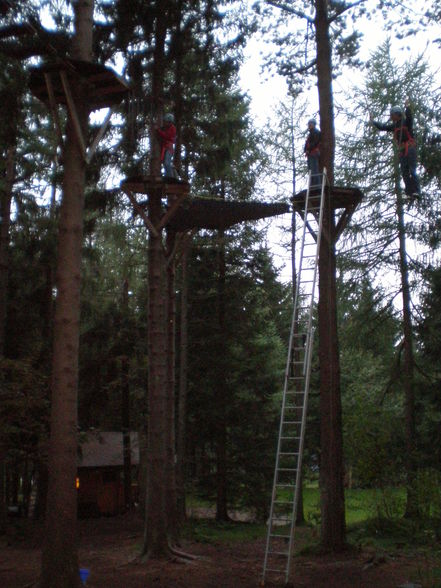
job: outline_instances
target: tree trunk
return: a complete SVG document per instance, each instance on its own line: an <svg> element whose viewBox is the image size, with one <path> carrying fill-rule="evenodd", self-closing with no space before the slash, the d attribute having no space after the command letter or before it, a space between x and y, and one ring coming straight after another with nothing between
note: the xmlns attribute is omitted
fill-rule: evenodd
<svg viewBox="0 0 441 588"><path fill-rule="evenodd" d="M10 146L7 151L7 154L3 187L0 191L0 361L3 357L5 352L5 342L7 313L8 289L9 259L9 239L10 217L13 185L14 181L15 146ZM5 492L5 477L6 473L5 458L5 449L0 446L0 534L5 532L7 521L7 504ZM0 385L2 377L0 371Z"/></svg>
<svg viewBox="0 0 441 588"><path fill-rule="evenodd" d="M0 191L0 359L4 354L5 335L6 329L7 305L8 278L9 268L9 235L12 192L14 180L15 146L10 146L7 151L5 175L3 183L3 187Z"/></svg>
<svg viewBox="0 0 441 588"><path fill-rule="evenodd" d="M413 336L411 309L411 300L409 282L409 271L406 247L406 233L402 193L399 183L399 172L396 168L397 216L398 223L400 268L402 292L403 310L404 367L403 371L405 399L406 461L407 491L405 517L418 517L418 499L416 489L416 472L417 474L415 427L414 371Z"/></svg>
<svg viewBox="0 0 441 588"><path fill-rule="evenodd" d="M167 503L168 463L167 445L169 437L167 429L169 422L167 415L167 335L166 320L167 312L165 256L163 252L161 236L150 232L148 258L149 299L148 304L148 356L149 360L148 381L148 396L147 471L146 512L143 553L149 557L159 558L168 556L169 552ZM157 225L161 215L161 194L149 193L148 205L149 217L153 224Z"/></svg>
<svg viewBox="0 0 441 588"><path fill-rule="evenodd" d="M185 470L185 458L186 454L185 449L187 407L187 383L188 361L188 247L184 252L182 260L181 287L180 321L179 386L177 426L177 460L176 471L177 501L178 517L181 522L185 520L186 516Z"/></svg>
<svg viewBox="0 0 441 588"><path fill-rule="evenodd" d="M175 372L176 358L175 332L176 318L175 264L174 257L174 249L176 241L176 235L174 231L168 229L167 234L167 296L167 393L166 413L168 438L167 441L167 459L166 463L167 471L167 485L166 489L167 495L167 505L169 532L169 536L173 543L178 543L178 519L177 504L176 471L175 467L176 457L175 420L176 415L175 402L175 394L176 376ZM172 201L168 202L171 206Z"/></svg>
<svg viewBox="0 0 441 588"><path fill-rule="evenodd" d="M337 331L335 246L324 235L330 235L333 241L335 232L334 215L329 213L329 200L327 197L328 204L325 208L323 227L325 232L322 236L319 263L319 329L320 390L321 440L320 475L321 499L321 540L324 547L333 551L341 551L345 546L344 478L343 471L342 414L341 403L339 353Z"/></svg>
<svg viewBox="0 0 441 588"><path fill-rule="evenodd" d="M320 483L321 487L321 540L324 548L340 552L345 546L345 523L342 428L339 351L337 326L336 287L335 221L334 212L327 196L325 203L323 218L323 232L320 249L319 264L319 332L320 387L321 441ZM329 24L327 12L327 0L315 0L316 16L317 72L321 129L322 133L321 151L322 165L326 167L330 185L333 184L335 141L333 110L331 46L329 36Z"/></svg>
<svg viewBox="0 0 441 588"><path fill-rule="evenodd" d="M131 483L132 485L131 472L131 443L130 400L129 369L129 361L126 337L124 337L122 352L121 369L121 420L123 436L123 466L124 488L124 504L126 509L130 510L132 506ZM128 306L128 280L125 278L123 286L122 306L123 324L123 332L127 334Z"/></svg>
<svg viewBox="0 0 441 588"><path fill-rule="evenodd" d="M76 487L78 434L77 427L78 365L81 261L85 175L86 166L83 154L76 135L72 117L69 112L66 132L64 181L59 223L57 279L57 300L55 313L52 376L51 431L48 466L49 477L45 540L42 561L41 588L77 588L80 584L78 569L77 534L77 492ZM74 4L75 22L75 35L73 41L72 58L91 60L92 36L93 0L83 0ZM88 115L87 94L79 84L72 87L79 121L84 136L87 136Z"/></svg>
<svg viewBox="0 0 441 588"><path fill-rule="evenodd" d="M166 258L164 252L161 234L150 231L149 238L148 265L149 294L148 311L148 356L149 362L148 395L147 470L147 484L143 554L148 557L162 558L170 556L170 535L173 534L169 506L173 512L175 507L169 505L170 495L168 488L170 481L170 472L174 471L174 463L170 463L170 451L168 451L171 435L170 426L173 426L167 412L169 406L168 365L168 333L167 324L168 314ZM150 164L150 173L157 178L160 174L160 152L155 130L155 122L160 120L162 115L162 99L164 80L165 54L165 41L167 30L167 5L157 2L156 7L155 40L152 74L152 85L153 117L150 128L151 159ZM162 187L159 185L157 190L152 189L148 196L148 213L150 220L154 226L158 225L163 212L161 203Z"/></svg>
<svg viewBox="0 0 441 588"><path fill-rule="evenodd" d="M36 483L37 485L35 496L35 502L33 516L34 520L40 520L44 519L46 511L48 490L48 469L46 460L40 459L37 463Z"/></svg>
<svg viewBox="0 0 441 588"><path fill-rule="evenodd" d="M216 406L215 444L216 452L216 487L217 491L216 502L216 520L221 521L229 521L227 506L227 432L226 414L227 412L227 392L225 356L226 325L225 318L225 282L226 278L225 255L225 242L224 231L220 229L219 234L218 265L218 293L217 297L218 309L218 326L219 330L218 349L219 347L217 360L218 366L217 383L215 384Z"/></svg>
<svg viewBox="0 0 441 588"><path fill-rule="evenodd" d="M182 146L182 127L183 99L182 76L182 63L185 56L183 44L183 35L181 26L183 6L183 0L176 1L175 14L175 80L173 89L175 100L175 112L177 135L175 148L174 163L176 168L181 172L181 168L182 162L181 158Z"/></svg>

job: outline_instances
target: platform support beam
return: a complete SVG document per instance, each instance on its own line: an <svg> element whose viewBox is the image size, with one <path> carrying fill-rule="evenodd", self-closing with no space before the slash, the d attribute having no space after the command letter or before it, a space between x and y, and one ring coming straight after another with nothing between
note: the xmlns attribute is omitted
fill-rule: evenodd
<svg viewBox="0 0 441 588"><path fill-rule="evenodd" d="M51 77L49 73L45 73L44 75L48 92L48 95L50 110L54 119L54 123L57 137L58 143L61 149L65 148L64 147L63 135L62 133L58 110L57 106L52 82Z"/></svg>
<svg viewBox="0 0 441 588"><path fill-rule="evenodd" d="M86 161L89 165L95 153L99 143L103 137L106 132L110 122L111 117L114 111L114 107L109 108L108 112L95 137L91 145L87 150L86 157Z"/></svg>
<svg viewBox="0 0 441 588"><path fill-rule="evenodd" d="M83 158L86 162L86 146L81 126L79 119L77 110L71 91L68 79L65 71L60 71L60 75L68 106L74 127L77 140L79 144Z"/></svg>

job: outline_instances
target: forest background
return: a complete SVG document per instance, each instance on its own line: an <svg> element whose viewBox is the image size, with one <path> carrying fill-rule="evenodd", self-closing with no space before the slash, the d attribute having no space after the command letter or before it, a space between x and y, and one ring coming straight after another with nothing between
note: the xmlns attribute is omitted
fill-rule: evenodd
<svg viewBox="0 0 441 588"><path fill-rule="evenodd" d="M369 8L384 19L388 33L368 56L358 53L358 23L369 15L362 1L351 6L332 2L332 24L343 14L346 21L333 29L336 130L335 183L360 186L365 196L341 242L337 258L338 310L345 469L349 486L381 489L381 498L373 507L379 516L402 516L410 505L388 491L407 484L408 437L402 422L407 409L404 337L411 336L415 482L414 511L436 538L441 522L440 377L441 268L439 264L441 167L439 87L431 53L440 49L436 36L427 54L416 51L416 33L437 30L437 6L428 6L420 13L392 2ZM186 494L215 502L218 519L227 518L230 508L249 508L260 518L267 514L292 295L291 285L281 277L273 256L274 231L264 223L236 227L223 234L208 231L195 234L183 271L178 275L178 360L183 327L188 334L188 364L186 374L185 444L181 447L183 468L182 503ZM230 200L289 200L306 174L302 149L315 86L314 35L310 21L297 11L288 17L278 7L257 4L253 12L239 3L181 2L169 4L171 23L165 61L164 109L175 112L178 130L176 165L191 182L192 195ZM8 505L21 501L26 512L32 492L37 494L35 517L45 510L53 319L57 293L55 278L57 231L63 164L48 111L27 91L27 67L44 55L66 55L73 17L68 2L17 2L13 13L6 14L0 42L2 111L0 137L2 152L0 280L1 430L2 460L0 494L3 515ZM152 115L149 79L152 69L154 2L127 11L123 3L102 3L96 6L95 58L122 69L133 88L130 97L112 118L112 126L87 171L82 266L78 412L80 429L123 430L122 403L128 398L130 429L142 432L146 421L147 344L146 231L118 187L121 178L146 169L149 147L147 129ZM403 198L391 140L368 127L367 111L384 120L392 104L401 103L409 96L415 114L423 195L414 203ZM244 48L254 33L271 39L277 48L265 60L287 83L288 95L272 108L271 123L257 127L239 82ZM317 365L313 377L304 475L314 478L320 462ZM394 52L395 37L401 37L412 48L407 59L398 60ZM55 27L46 29L41 10L50 11Z"/></svg>

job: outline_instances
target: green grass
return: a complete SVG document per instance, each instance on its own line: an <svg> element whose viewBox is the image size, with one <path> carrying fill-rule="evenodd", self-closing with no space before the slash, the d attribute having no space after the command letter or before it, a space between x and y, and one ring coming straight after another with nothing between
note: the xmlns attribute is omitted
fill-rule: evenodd
<svg viewBox="0 0 441 588"><path fill-rule="evenodd" d="M405 490L401 488L389 488L384 490L374 489L346 489L345 496L347 535L349 543L359 546L371 546L375 548L390 551L400 550L426 552L440 551L440 547L436 527L420 520L412 521L403 518L405 501ZM262 523L245 523L239 522L219 523L211 519L192 519L185 526L184 535L197 541L209 543L227 543L254 540L265 536L266 526ZM317 482L305 484L303 495L305 520L311 531L311 537L314 543L319 542L317 528L320 524L320 495ZM193 497L189 502L194 507L214 506L207 501Z"/></svg>
<svg viewBox="0 0 441 588"><path fill-rule="evenodd" d="M228 543L252 541L265 535L266 529L264 523L253 523L233 522L223 523L208 519L193 519L186 524L183 530L183 535L187 538L195 540L201 543L208 543L212 544L221 543Z"/></svg>
<svg viewBox="0 0 441 588"><path fill-rule="evenodd" d="M401 488L389 488L384 490L372 489L345 489L345 508L346 522L348 526L359 523L381 516L389 518L400 517L404 514L404 509L405 491ZM315 522L320 516L320 493L317 483L310 483L305 485L304 492L304 509L305 517L307 521Z"/></svg>

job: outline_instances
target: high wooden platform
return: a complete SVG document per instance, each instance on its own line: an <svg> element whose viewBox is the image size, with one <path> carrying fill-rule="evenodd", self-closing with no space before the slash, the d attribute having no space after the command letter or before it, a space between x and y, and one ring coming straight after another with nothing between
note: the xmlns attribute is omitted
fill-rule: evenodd
<svg viewBox="0 0 441 588"><path fill-rule="evenodd" d="M241 222L261 219L286 213L290 211L290 205L285 203L241 202L228 201L214 198L189 198L190 185L186 182L160 177L148 175L127 178L121 182L121 188L128 196L136 212L143 220L146 225L153 234L158 235L161 229L166 227L178 233L203 229L209 229L214 230L225 229ZM136 200L135 194L143 194L148 195L159 192L167 201L164 214L157 225L153 225L148 216L148 198L141 201Z"/></svg>
<svg viewBox="0 0 441 588"><path fill-rule="evenodd" d="M337 215L334 239L336 243L362 199L363 194L359 188L353 187L344 187L334 186L326 188L326 197L329 198L330 208L334 211L339 211L339 215ZM303 190L297 194L291 199L294 211L299 213L303 217L304 215L307 190ZM308 202L310 207L314 209L318 209L320 202L321 188L311 189ZM329 238L325 230L324 232L325 238Z"/></svg>
<svg viewBox="0 0 441 588"><path fill-rule="evenodd" d="M188 182L172 179L174 178L165 178L161 176L143 175L139 175L124 179L120 185L124 191L128 190L133 193L144 194L148 194L159 189L167 196L174 195L179 196L188 194L190 190L190 186Z"/></svg>
<svg viewBox="0 0 441 588"><path fill-rule="evenodd" d="M236 224L247 221L259 220L265 218L276 216L290 212L289 204L283 203L278 203L227 201L221 199L195 198L185 202L177 211L173 218L170 219L169 225L177 231L184 231L194 229L206 229L217 230L226 229Z"/></svg>
<svg viewBox="0 0 441 588"><path fill-rule="evenodd" d="M92 110L110 107L120 103L129 90L128 84L110 68L100 64L70 59L65 58L61 61L30 68L30 90L39 99L43 101L49 101L53 99L56 104L68 104L68 99L63 78L67 80L71 86L80 80L88 85L88 99Z"/></svg>
<svg viewBox="0 0 441 588"><path fill-rule="evenodd" d="M353 187L342 187L335 186L325 189L330 198L330 202L332 210L351 208L355 209L362 200L363 194L359 188ZM295 210L304 210L307 190L303 190L295 195L291 200ZM319 204L320 194L320 188L311 189L309 201L313 207L317 206Z"/></svg>

